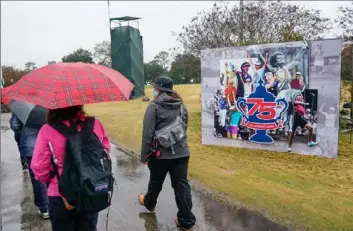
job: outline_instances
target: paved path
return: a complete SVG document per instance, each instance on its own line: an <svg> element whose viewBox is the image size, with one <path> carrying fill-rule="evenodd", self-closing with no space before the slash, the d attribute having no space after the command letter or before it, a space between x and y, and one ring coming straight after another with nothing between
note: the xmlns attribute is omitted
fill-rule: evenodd
<svg viewBox="0 0 353 231"><path fill-rule="evenodd" d="M109 230L113 231L167 231L178 230L174 224L174 220L177 210L174 200L173 192L169 178L167 178L162 192L159 198L156 213L147 213L146 210L137 203L137 193L143 193L146 189L149 176L147 168L136 160L119 152L114 147L111 154L114 161L113 168L118 184L115 188L113 202L109 216ZM9 115L1 114L1 203L2 225L3 231L15 231L19 230L32 231L47 231L51 230L49 221L44 221L40 219L36 209L33 204L33 196L29 176L21 171L19 154L13 138L13 133L8 127L8 121ZM235 210L225 206L218 202L213 200L197 191L193 189L194 212L198 220L194 231L280 231L288 229L279 226L259 215L242 209ZM104 231L106 219L107 211L101 211L99 221L99 231Z"/></svg>

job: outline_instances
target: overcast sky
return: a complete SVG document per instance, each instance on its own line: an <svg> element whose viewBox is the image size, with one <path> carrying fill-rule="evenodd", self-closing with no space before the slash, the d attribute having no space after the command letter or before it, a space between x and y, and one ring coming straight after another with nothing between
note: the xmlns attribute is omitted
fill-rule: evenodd
<svg viewBox="0 0 353 231"><path fill-rule="evenodd" d="M63 56L78 48L82 48L92 50L95 44L104 40L109 40L108 6L106 1L87 2L83 1L67 1L63 2L57 1L1 1L1 65L13 65L21 69L27 61L34 61L38 67L46 65L48 61L60 61ZM141 17L140 24L140 31L143 36L145 61L149 61L159 52L177 46L177 41L172 31L179 32L183 25L187 25L191 18L200 11L211 9L213 2L209 1L197 1L191 2L171 1L145 2L131 1L110 1L111 17L128 16ZM349 5L350 1L292 1L292 3L320 9L325 16L333 18L336 16L336 7L342 5Z"/></svg>

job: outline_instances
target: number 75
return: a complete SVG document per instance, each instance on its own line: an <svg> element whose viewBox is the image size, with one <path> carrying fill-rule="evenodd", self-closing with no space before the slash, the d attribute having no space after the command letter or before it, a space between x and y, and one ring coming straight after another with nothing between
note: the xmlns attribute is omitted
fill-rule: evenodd
<svg viewBox="0 0 353 231"><path fill-rule="evenodd" d="M276 111L275 108L277 104L275 103L277 102L264 102L263 99L249 98L247 99L247 103L251 104L255 104L254 105L249 111L248 114L249 116L253 115L258 111L257 117L262 120L269 120L274 119L276 115Z"/></svg>

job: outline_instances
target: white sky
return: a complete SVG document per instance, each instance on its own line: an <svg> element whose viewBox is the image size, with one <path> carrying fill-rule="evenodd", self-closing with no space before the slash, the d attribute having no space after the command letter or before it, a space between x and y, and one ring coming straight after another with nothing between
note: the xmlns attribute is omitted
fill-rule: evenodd
<svg viewBox="0 0 353 231"><path fill-rule="evenodd" d="M35 62L38 67L46 65L48 61L60 61L63 56L78 48L93 50L95 44L104 40L109 40L108 10L106 1L21 1L1 1L1 65L13 65L19 68L24 68L24 64L29 61ZM140 30L144 40L144 61L150 61L159 52L177 46L177 41L172 31L179 32L183 25L187 25L192 17L200 11L211 9L213 1L140 1L110 1L111 17L128 16L141 17L140 24ZM323 14L328 17L334 18L336 14L336 7L349 5L350 1L292 1L292 3L306 6L322 10Z"/></svg>

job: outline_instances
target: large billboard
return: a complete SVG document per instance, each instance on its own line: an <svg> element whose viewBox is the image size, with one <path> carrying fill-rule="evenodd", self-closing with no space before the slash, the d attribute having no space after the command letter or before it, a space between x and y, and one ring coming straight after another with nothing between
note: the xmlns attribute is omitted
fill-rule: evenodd
<svg viewBox="0 0 353 231"><path fill-rule="evenodd" d="M208 145L217 145L268 150L329 157L337 157L338 151L339 117L341 58L341 49L342 41L338 39L327 39L327 40L291 42L276 44L269 44L202 50L201 55L202 101L202 143Z"/></svg>

